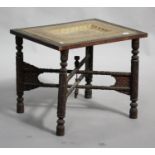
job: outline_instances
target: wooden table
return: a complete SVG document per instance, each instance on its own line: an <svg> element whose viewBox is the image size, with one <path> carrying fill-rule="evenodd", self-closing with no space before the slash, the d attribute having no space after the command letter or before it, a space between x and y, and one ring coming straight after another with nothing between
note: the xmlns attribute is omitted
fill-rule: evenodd
<svg viewBox="0 0 155 155"><path fill-rule="evenodd" d="M88 20L78 21L74 22L52 25L43 26L26 28L14 29L9 31L16 36L16 47L17 51L16 56L17 86L17 113L24 113L24 108L23 97L24 91L28 91L40 87L56 87L59 89L58 94L58 100L57 113L58 119L57 123L56 134L60 136L64 135L64 121L66 106L66 102L69 95L74 91L75 99L78 94L78 89L85 89L85 98L92 98L92 89L110 90L114 90L124 94L130 95L131 102L130 107L129 118L137 118L137 109L138 87L138 72L139 60L138 56L139 40L140 38L147 37L147 33L128 28L97 19L90 19ZM131 72L120 72L98 71L93 71L93 46L96 45L115 42L122 41L126 40L132 40L132 49L131 68ZM60 52L60 69L50 69L38 68L25 62L24 63L22 49L23 39L27 39L54 49ZM86 56L79 62L80 56L75 56L75 70L67 69L67 62L70 49L77 48L86 47ZM93 75L95 74L102 75L109 75L115 78L116 81L114 85L110 86L100 86L91 84ZM59 83L55 84L43 83L38 80L38 76L44 72L55 73L59 73ZM75 84L68 84L69 80L75 75L76 75ZM83 78L85 78L86 84L81 86L80 83ZM84 64L85 66L85 70L79 70Z"/></svg>

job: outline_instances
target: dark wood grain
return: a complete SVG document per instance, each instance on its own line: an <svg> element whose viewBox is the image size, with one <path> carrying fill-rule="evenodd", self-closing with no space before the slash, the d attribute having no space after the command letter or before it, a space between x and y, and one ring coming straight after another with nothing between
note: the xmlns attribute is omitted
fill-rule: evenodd
<svg viewBox="0 0 155 155"><path fill-rule="evenodd" d="M75 61L74 64L76 69L78 69L80 62L79 63L80 57L81 56L76 56L74 57ZM76 99L79 93L79 89L76 87L75 86L74 96ZM78 75L76 71L76 75L75 82L79 83L78 82L79 80L78 79Z"/></svg>
<svg viewBox="0 0 155 155"><path fill-rule="evenodd" d="M57 114L58 118L57 123L56 134L60 136L63 136L65 131L64 123L65 123L64 119L65 115L66 105L67 95L66 97L67 93L67 69L66 69L68 57L68 51L60 53L60 57L61 61L60 65L61 67L59 77L59 84L58 97L58 101Z"/></svg>
<svg viewBox="0 0 155 155"><path fill-rule="evenodd" d="M93 69L93 46L87 46L86 49L86 55L88 58L88 59L85 66L85 71L92 71ZM91 85L92 79L93 78L93 74L85 74L86 85ZM88 98L92 98L92 89L86 88L85 91L85 98L90 99Z"/></svg>
<svg viewBox="0 0 155 155"><path fill-rule="evenodd" d="M131 101L132 101L130 105L131 105L130 114L130 118L134 118L133 119L137 118L138 114L137 106L138 104L137 105L138 95L138 82L139 66L139 59L138 55L139 51L138 52L139 46L139 39L136 39L132 40L132 50L133 48L132 52L133 56L132 54L131 65Z"/></svg>
<svg viewBox="0 0 155 155"><path fill-rule="evenodd" d="M24 105L23 100L24 100L23 96L24 92L24 79L23 64L23 55L22 51L23 47L22 45L23 43L23 39L17 36L16 39L16 47L17 51L16 56L16 83L17 87L16 85L17 91L17 113L24 113Z"/></svg>

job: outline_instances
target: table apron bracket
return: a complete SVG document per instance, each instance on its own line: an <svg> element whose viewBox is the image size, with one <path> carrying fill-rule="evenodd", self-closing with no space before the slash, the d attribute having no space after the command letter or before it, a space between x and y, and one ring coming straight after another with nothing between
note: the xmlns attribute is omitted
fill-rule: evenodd
<svg viewBox="0 0 155 155"><path fill-rule="evenodd" d="M129 89L125 90L119 90L119 89L115 91L121 92L119 93L123 93L129 95L130 95L130 90L130 86L131 76L130 75L126 76L125 74L125 76L121 75L112 75L112 77L114 77L116 81L114 85L112 86L115 87L120 87L129 88Z"/></svg>
<svg viewBox="0 0 155 155"><path fill-rule="evenodd" d="M43 71L42 71L38 68L25 62L23 62L24 70L23 69L24 75L24 91L27 91L33 89L38 88L41 83L38 79L39 74L43 73ZM27 84L30 83L32 84Z"/></svg>

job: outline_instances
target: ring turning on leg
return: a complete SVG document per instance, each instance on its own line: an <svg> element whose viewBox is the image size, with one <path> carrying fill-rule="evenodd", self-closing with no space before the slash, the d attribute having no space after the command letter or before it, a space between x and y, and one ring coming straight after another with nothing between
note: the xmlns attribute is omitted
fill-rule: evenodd
<svg viewBox="0 0 155 155"><path fill-rule="evenodd" d="M131 97L130 95L131 102L130 107L131 105L130 112L130 118L134 118L133 119L137 118L138 114L137 106L138 94L138 77L139 63L139 59L138 55L139 51L138 52L139 46L139 39L133 39L132 42L132 50L133 48L132 53L133 55L131 61Z"/></svg>
<svg viewBox="0 0 155 155"><path fill-rule="evenodd" d="M73 57L75 58L75 68L78 68L79 64L79 61L80 57L78 56ZM74 96L76 99L79 93L79 90L76 86L74 93ZM78 74L76 72L76 77L75 81L78 82Z"/></svg>
<svg viewBox="0 0 155 155"><path fill-rule="evenodd" d="M93 46L89 46L87 47L86 48L86 56L88 56L88 59L85 66L85 70L88 71L92 71L93 69ZM91 85L92 79L93 78L92 74L86 74L85 77L86 85ZM86 90L85 88L85 98L92 98L92 89L87 88Z"/></svg>
<svg viewBox="0 0 155 155"><path fill-rule="evenodd" d="M64 125L65 121L64 120L66 107L66 103L67 97L66 98L67 90L67 69L66 69L68 57L68 51L63 51L59 54L61 54L61 64L60 62L61 67L59 75L59 82L58 99L57 116L58 116L57 125L56 134L60 136L63 136L65 132L65 128Z"/></svg>
<svg viewBox="0 0 155 155"><path fill-rule="evenodd" d="M16 80L17 87L16 85L17 91L17 113L24 113L24 105L23 100L24 100L23 96L24 92L24 85L23 81L24 77L22 76L24 76L23 71L23 55L22 51L23 47L22 45L23 43L23 39L21 37L17 37L16 35L16 47L17 51L16 56L16 78L17 82Z"/></svg>

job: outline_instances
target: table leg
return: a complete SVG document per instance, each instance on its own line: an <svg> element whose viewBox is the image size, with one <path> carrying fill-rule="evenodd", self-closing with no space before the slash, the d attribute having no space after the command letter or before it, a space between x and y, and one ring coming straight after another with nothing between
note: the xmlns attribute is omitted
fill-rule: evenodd
<svg viewBox="0 0 155 155"><path fill-rule="evenodd" d="M17 113L24 113L24 105L23 100L24 100L23 96L24 92L23 85L24 87L23 78L23 55L22 51L23 47L22 45L23 43L23 39L20 37L16 36L16 50L17 48L16 57L16 81L17 87L16 85L17 91Z"/></svg>
<svg viewBox="0 0 155 155"><path fill-rule="evenodd" d="M61 67L59 77L59 84L58 97L58 101L57 114L58 118L57 125L56 134L60 136L63 136L64 134L65 127L64 126L65 121L64 120L66 107L66 103L67 97L66 98L67 90L67 69L66 69L68 57L68 51L63 51L59 54L61 54L61 64L60 62Z"/></svg>
<svg viewBox="0 0 155 155"><path fill-rule="evenodd" d="M75 68L78 68L79 64L79 61L80 57L78 56L73 57L75 58ZM74 96L76 99L79 93L79 88L76 87L74 92ZM78 82L78 74L76 73L75 83L76 82Z"/></svg>
<svg viewBox="0 0 155 155"><path fill-rule="evenodd" d="M89 46L87 47L86 48L86 56L90 56L89 57L86 63L85 68L86 71L92 71L93 69L93 46ZM91 85L93 75L91 74L86 74L85 77L86 85ZM85 89L85 98L92 98L92 89L87 89L89 88Z"/></svg>
<svg viewBox="0 0 155 155"><path fill-rule="evenodd" d="M131 105L130 112L130 118L134 118L133 119L137 118L138 112L137 108L138 92L138 79L139 61L138 52L139 54L138 48L139 50L139 39L133 39L132 42L132 50L133 48L132 53L133 55L131 61L131 97L130 95L131 102L130 107Z"/></svg>

